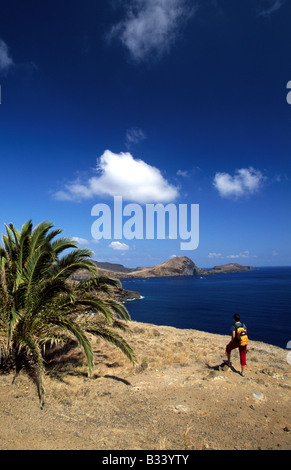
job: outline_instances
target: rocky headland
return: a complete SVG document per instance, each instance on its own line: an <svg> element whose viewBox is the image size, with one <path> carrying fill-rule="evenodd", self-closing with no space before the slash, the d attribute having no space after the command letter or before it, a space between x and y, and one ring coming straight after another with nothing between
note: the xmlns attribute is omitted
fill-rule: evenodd
<svg viewBox="0 0 291 470"><path fill-rule="evenodd" d="M160 264L150 267L127 268L122 265L107 263L102 263L95 261L99 274L102 275L119 279L136 278L162 277L177 276L184 276L209 275L227 272L241 272L253 269L251 266L245 266L235 263L225 264L227 265L216 266L210 269L204 269L197 267L195 263L189 258L185 256L175 257ZM88 273L81 270L73 278L79 280L88 278Z"/></svg>
<svg viewBox="0 0 291 470"><path fill-rule="evenodd" d="M127 268L120 264L114 264L106 262L101 262L95 261L99 275L119 279L142 278L182 276L205 276L224 273L237 272L237 273L247 271L254 269L250 266L245 266L235 263L231 263L224 265L214 267L210 269L204 269L197 267L195 263L189 258L185 256L175 257L163 263L150 267ZM114 297L119 301L123 302L130 300L141 298L141 293L120 288L118 289L114 289ZM80 269L72 279L74 281L78 281L88 279L91 275L86 271Z"/></svg>

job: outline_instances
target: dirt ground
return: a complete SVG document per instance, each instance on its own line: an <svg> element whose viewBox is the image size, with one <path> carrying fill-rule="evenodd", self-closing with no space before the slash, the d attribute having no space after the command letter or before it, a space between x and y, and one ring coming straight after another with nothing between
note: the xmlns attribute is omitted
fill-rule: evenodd
<svg viewBox="0 0 291 470"><path fill-rule="evenodd" d="M0 375L0 450L162 450L291 450L291 444L291 366L287 361L287 351L264 343L250 341L248 352L248 368L245 377L241 377L237 350L232 353L232 368L223 365L225 346L230 337L210 334L193 330L181 330L170 327L131 322L131 333L126 335L137 354L138 365L133 367L117 349L102 342L94 341L95 363L94 376L88 380L85 361L81 352L76 348L48 361L48 369L45 380L46 402L44 409L40 409L35 387L24 373L20 374L15 384L11 386L13 375Z"/></svg>

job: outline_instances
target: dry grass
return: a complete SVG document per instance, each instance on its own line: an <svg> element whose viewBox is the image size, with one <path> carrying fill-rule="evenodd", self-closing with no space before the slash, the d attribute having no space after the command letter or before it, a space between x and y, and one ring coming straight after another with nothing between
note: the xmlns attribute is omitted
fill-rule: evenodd
<svg viewBox="0 0 291 470"><path fill-rule="evenodd" d="M43 411L39 409L37 396L31 383L25 375L21 374L15 386L11 387L11 376L0 376L0 449L20 448L25 449L68 449L169 450L232 449L237 445L244 449L269 448L290 448L290 434L282 429L291 427L290 406L290 367L286 361L284 350L261 343L251 343L249 349L247 379L234 372L240 368L237 350L233 355L234 370L221 367L228 337L190 330L183 330L131 322L131 331L123 335L136 352L138 364L134 367L119 350L104 341L93 339L95 366L93 377L88 378L86 360L80 349L75 347L58 348L47 355L46 394L46 405ZM254 392L263 394L265 399L258 403L253 397ZM232 425L239 419L243 434Z"/></svg>

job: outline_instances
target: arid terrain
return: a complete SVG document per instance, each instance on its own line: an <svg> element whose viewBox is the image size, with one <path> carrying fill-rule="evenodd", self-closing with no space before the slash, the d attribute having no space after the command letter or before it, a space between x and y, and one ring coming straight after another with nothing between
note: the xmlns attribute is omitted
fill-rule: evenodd
<svg viewBox="0 0 291 470"><path fill-rule="evenodd" d="M48 358L45 382L46 402L44 409L40 409L35 387L25 374L21 373L13 386L12 375L0 375L0 450L16 449L139 450L200 450L221 449L284 450L291 449L291 366L287 361L287 351L264 343L250 341L248 355L248 367L246 377L241 377L237 349L233 354L231 368L223 364L225 346L230 337L210 334L193 330L181 330L170 327L131 322L131 332L125 335L137 353L138 365L133 367L116 348L94 339L95 369L94 376L88 380L84 358L78 347Z"/></svg>

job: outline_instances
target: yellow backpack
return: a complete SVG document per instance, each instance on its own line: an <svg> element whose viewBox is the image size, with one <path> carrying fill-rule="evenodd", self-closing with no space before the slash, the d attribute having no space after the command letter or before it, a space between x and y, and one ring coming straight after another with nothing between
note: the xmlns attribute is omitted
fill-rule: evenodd
<svg viewBox="0 0 291 470"><path fill-rule="evenodd" d="M247 332L242 323L240 323L240 326L234 325L236 329L236 339L238 342L240 346L247 346L248 342L248 337Z"/></svg>

